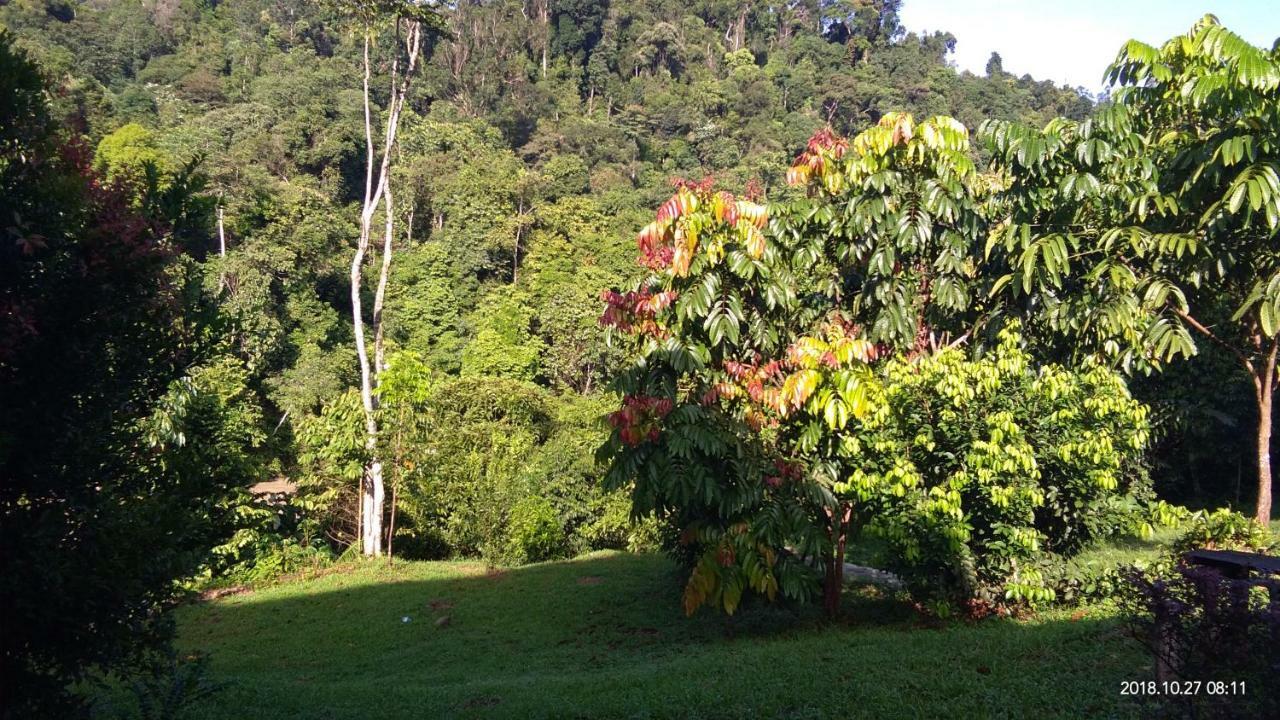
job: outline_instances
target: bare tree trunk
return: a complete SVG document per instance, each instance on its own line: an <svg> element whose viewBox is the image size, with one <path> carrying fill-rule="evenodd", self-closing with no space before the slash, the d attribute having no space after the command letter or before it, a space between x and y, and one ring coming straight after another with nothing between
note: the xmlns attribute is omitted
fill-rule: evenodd
<svg viewBox="0 0 1280 720"><path fill-rule="evenodd" d="M1260 524L1267 526L1271 519L1272 493L1272 473L1270 451L1272 428L1273 402L1277 353L1280 342L1274 342L1260 378L1255 377L1255 390L1259 413L1257 437L1258 489L1256 512L1255 518Z"/></svg>
<svg viewBox="0 0 1280 720"><path fill-rule="evenodd" d="M1264 336L1255 317L1250 324L1251 348L1245 351L1223 340L1208 327L1184 310L1175 309L1175 313L1189 326L1235 355L1255 386L1255 399L1259 413L1256 431L1256 450L1258 490L1255 519L1265 527L1270 521L1272 500L1272 477L1270 451L1273 411L1273 396L1277 381L1276 375L1277 353L1280 348L1280 338Z"/></svg>
<svg viewBox="0 0 1280 720"><path fill-rule="evenodd" d="M541 10L541 19L543 27L542 34L542 43L541 66L542 78L545 79L548 73L548 61L550 34L549 19L549 0L540 0Z"/></svg>
<svg viewBox="0 0 1280 720"><path fill-rule="evenodd" d="M360 531L363 555L375 555L381 551L374 539L378 536L371 532L372 512L376 504L376 488L381 485L381 465L375 457L377 428L373 391L373 380L365 340L362 304L362 276L364 260L370 243L372 216L381 192L381 181L375 194L374 187L374 149L369 86L371 71L369 55L370 39L366 28L363 50L363 88L366 152L366 186L361 218L361 232L350 271L353 327L361 377L361 399L365 415L366 433L366 447L371 459L362 474L360 500Z"/></svg>
<svg viewBox="0 0 1280 720"><path fill-rule="evenodd" d="M363 555L370 556L382 555L385 488L382 463L378 455L377 438L378 434L376 389L383 362L382 308L391 259L394 216L390 185L390 164L398 130L398 125L420 49L421 29L419 22L410 22L405 43L408 59L403 77L399 73L399 48L391 66L391 89L379 168L375 178L375 155L369 85L371 74L369 54L371 28L365 28L363 93L366 148L366 185L361 217L361 232L351 269L351 296L355 339L361 374L361 398L366 420L366 448L369 458L361 483L361 539ZM363 265L371 242L373 216L380 202L385 201L386 219L382 264L373 312L375 362L370 363L366 344L362 304Z"/></svg>
<svg viewBox="0 0 1280 720"><path fill-rule="evenodd" d="M842 503L837 510L830 513L831 522L832 550L825 559L825 574L823 590L823 598L824 610L830 619L838 616L843 585L844 558L849 521L851 517L851 506Z"/></svg>
<svg viewBox="0 0 1280 720"><path fill-rule="evenodd" d="M219 255L221 260L225 261L226 251L226 244L223 217L223 207L219 204L217 211L217 219L219 242ZM225 262L220 265L219 290L221 291L226 285L226 275Z"/></svg>
<svg viewBox="0 0 1280 720"><path fill-rule="evenodd" d="M749 11L749 6L744 4L740 9L738 16L734 25L733 50L736 51L741 49L745 43L746 23L747 15Z"/></svg>

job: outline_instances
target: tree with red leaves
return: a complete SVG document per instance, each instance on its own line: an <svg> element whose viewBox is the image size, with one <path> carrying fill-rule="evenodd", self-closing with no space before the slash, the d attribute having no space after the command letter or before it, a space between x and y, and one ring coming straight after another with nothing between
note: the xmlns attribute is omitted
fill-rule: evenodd
<svg viewBox="0 0 1280 720"><path fill-rule="evenodd" d="M845 543L856 519L856 498L841 490L849 473L845 426L870 412L875 362L896 352L919 354L965 339L983 315L975 300L984 280L976 274L986 227L980 211L984 182L969 159L966 129L947 117L916 123L907 115L890 114L878 125L850 140L824 129L813 136L786 176L806 194L787 204L768 207L713 188L711 182L681 182L639 234L640 264L651 272L635 291L607 293L603 323L627 339L638 361L618 379L624 406L611 417L615 435L601 454L611 462L610 481L616 486L632 485L636 513L653 513L675 526L693 565L683 599L687 611L709 603L733 613L746 590L807 600L821 587L827 612L838 612Z"/></svg>

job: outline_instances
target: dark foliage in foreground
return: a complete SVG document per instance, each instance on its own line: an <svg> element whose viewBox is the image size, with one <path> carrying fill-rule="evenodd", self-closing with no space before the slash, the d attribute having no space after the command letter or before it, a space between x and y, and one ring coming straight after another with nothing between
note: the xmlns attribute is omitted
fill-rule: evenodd
<svg viewBox="0 0 1280 720"><path fill-rule="evenodd" d="M1196 692L1159 694L1161 712L1176 717L1217 718L1255 718L1280 716L1280 687L1274 681L1280 671L1280 579L1232 579L1213 569L1181 563L1168 575L1160 576L1133 570L1128 573L1130 623L1136 637L1149 647L1159 661L1172 672L1169 681L1180 687L1197 682L1203 683Z"/></svg>
<svg viewBox="0 0 1280 720"><path fill-rule="evenodd" d="M0 367L0 591L0 688L4 717L68 717L82 708L66 686L95 672L140 665L172 635L164 611L176 596L175 580L196 570L224 524L217 505L236 481L233 465L223 471L217 443L187 444L200 435L219 403L186 384L175 383L202 355L206 324L180 242L185 224L196 221L201 207L190 199L200 183L190 167L163 177L150 167L139 177L106 183L90 166L91 157L78 142L64 138L45 112L43 84L33 65L0 33L0 235Z"/></svg>

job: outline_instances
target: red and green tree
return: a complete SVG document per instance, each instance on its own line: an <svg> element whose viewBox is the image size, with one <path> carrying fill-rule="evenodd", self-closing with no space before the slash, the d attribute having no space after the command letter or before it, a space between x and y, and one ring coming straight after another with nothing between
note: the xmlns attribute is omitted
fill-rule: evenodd
<svg viewBox="0 0 1280 720"><path fill-rule="evenodd" d="M821 565L826 609L836 612L842 583L843 551L855 514L855 494L840 490L852 471L845 425L871 410L866 393L875 384L874 361L895 351L918 353L963 338L976 317L977 260L985 230L978 211L986 185L969 158L967 131L950 118L932 118L916 125L911 116L892 114L850 142L826 130L814 136L787 178L807 191L807 197L772 209L713 190L709 183L683 183L639 236L642 263L653 271L635 292L609 294L604 322L634 338L639 359L618 383L628 398L612 419L616 431L608 451L614 483L633 482L637 512L653 511L672 522L698 557L684 596L687 611L709 602L733 611L746 587L770 596L808 597L816 586L813 565Z"/></svg>
<svg viewBox="0 0 1280 720"><path fill-rule="evenodd" d="M1146 409L1130 397L1120 377L1103 367L1034 367L1016 326L997 327L1001 309L988 303L995 282L981 256L990 228L986 205L998 179L974 168L965 127L945 116L917 123L908 115L892 114L850 141L825 130L814 136L787 175L805 196L767 208L700 184L682 183L639 235L642 263L652 271L635 291L607 293L604 323L631 339L636 362L618 378L624 404L609 418L616 431L603 451L614 485L632 484L636 512L654 512L678 531L680 549L692 568L684 594L686 612L707 603L734 612L746 590L807 600L820 592L828 614L839 611L846 541L864 528L884 536L917 594L944 607L959 602L980 613L1002 604L1044 601L1054 596L1044 574L1052 553L1071 554L1097 536L1132 528L1144 483L1137 457L1146 440ZM980 360L966 358L971 344L985 351Z"/></svg>

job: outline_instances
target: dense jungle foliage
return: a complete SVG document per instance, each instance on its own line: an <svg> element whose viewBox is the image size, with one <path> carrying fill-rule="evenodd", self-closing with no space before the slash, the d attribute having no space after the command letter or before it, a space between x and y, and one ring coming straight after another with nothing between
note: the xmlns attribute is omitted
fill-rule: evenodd
<svg viewBox="0 0 1280 720"><path fill-rule="evenodd" d="M977 303L997 290L958 279L972 270L980 207L993 197L977 167L1015 171L1019 161L1056 183L1070 159L1019 157L1005 140L969 145L967 129L1086 126L1111 99L1005 72L997 55L982 76L955 70L954 37L904 29L898 0L468 0L439 6L408 94L390 177L397 188L395 251L385 294L362 288L367 308L377 307L387 359L378 389L378 460L386 467L393 554L428 559L477 555L495 563L534 562L601 548L681 547L703 552L685 601L733 607L746 586L773 597L764 576L719 577L760 547L740 537L734 560L711 563L725 530L634 517L633 499L650 491L632 473L605 475L673 410L680 358L666 377L640 377L619 331L653 333L658 313L678 313L709 344L777 355L801 326L830 347L795 359L788 371L813 371L809 392L793 392L792 416L814 424L776 431L810 460L877 470L864 488L842 481L833 492L876 516L859 518L927 602L1033 601L1051 594L1041 556L1072 553L1135 518L1113 519L1156 496L1194 508L1231 504L1250 514L1255 460L1253 387L1228 349L1203 341L1192 359L1118 371L1084 360L1051 323L992 326L985 353L943 349L920 327L962 336ZM66 682L156 660L174 584L250 583L332 559L361 536L360 483L375 450L366 441L348 274L366 190L365 85L372 88L375 126L395 96L392 35L364 78L365 28L336 0L0 0L0 387L3 691L46 710L75 700ZM880 214L844 218L849 234L804 247L850 197L818 170L795 169L879 127L886 157L907 147L912 132L943 139L918 151L947 156L923 174L908 176L914 193L940 185L952 211L938 214L937 242L873 257L858 239L888 234L899 218ZM748 299L759 320L739 336L741 309L688 306L719 260L689 254L636 265L636 231L682 193L742 235L732 263L744 298L767 281L807 293L785 313L758 297ZM776 471L697 502L663 487L634 507L692 513L760 510L762 490L798 472L744 440L764 426L765 409L740 407L719 425L685 407L672 416ZM886 277L948 255L955 282L933 285L919 317L893 316ZM818 382L845 383L855 364L886 358L886 370L867 385L877 412L803 407ZM814 496L779 498L777 539L808 541L787 512L813 512ZM1009 209L1010 224L1048 222L1054 197ZM640 284L675 261L683 299ZM834 283L802 275L856 259L863 274ZM819 323L829 305L865 298L845 324ZM1040 144L1072 156L1089 141L1073 134ZM744 398L761 368L743 365L729 372ZM875 168L849 174L867 199L876 187ZM855 425L870 441L849 449L834 436ZM1028 317L1046 298L1027 283L1020 301ZM742 195L710 211L722 187ZM282 497L254 487L284 481Z"/></svg>

